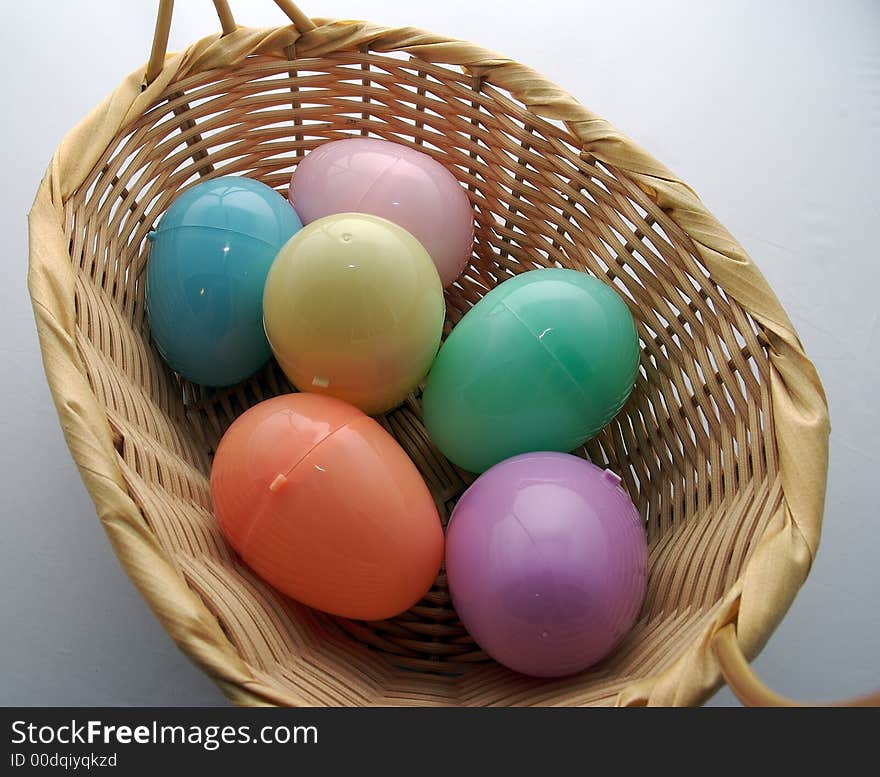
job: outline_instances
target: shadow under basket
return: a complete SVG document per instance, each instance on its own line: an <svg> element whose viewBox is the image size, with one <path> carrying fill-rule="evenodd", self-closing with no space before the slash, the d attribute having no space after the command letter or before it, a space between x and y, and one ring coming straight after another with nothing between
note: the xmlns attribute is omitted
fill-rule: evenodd
<svg viewBox="0 0 880 777"><path fill-rule="evenodd" d="M47 375L68 443L123 567L175 641L239 704L334 705L685 705L705 701L725 676L739 693L752 681L746 660L758 653L803 583L818 543L827 469L827 409L822 387L783 309L752 261L684 183L614 128L533 70L478 46L411 28L392 29L369 23L308 19L288 1L278 3L294 23L274 29L237 28L224 1L217 3L224 31L165 58L171 2L162 1L151 63L133 74L61 142L30 214L30 287ZM475 252L463 276L447 292L446 333L490 288L517 273L543 267L567 267L591 273L614 287L633 312L642 344L636 389L618 417L578 453L619 473L645 520L650 551L648 593L635 628L610 657L579 675L551 681L525 678L489 661L469 637L453 610L443 574L422 602L396 619L378 623L352 622L317 613L279 594L249 571L226 545L212 513L209 484L212 455L225 429L249 406L292 388L274 362L243 384L218 392L187 384L167 369L151 343L143 304L148 232L179 192L207 177L232 174L255 177L285 194L291 172L305 154L326 141L353 136L377 137L417 148L446 166L468 190L476 221ZM429 443L417 394L380 420L414 460L445 519L473 477L456 469Z"/></svg>

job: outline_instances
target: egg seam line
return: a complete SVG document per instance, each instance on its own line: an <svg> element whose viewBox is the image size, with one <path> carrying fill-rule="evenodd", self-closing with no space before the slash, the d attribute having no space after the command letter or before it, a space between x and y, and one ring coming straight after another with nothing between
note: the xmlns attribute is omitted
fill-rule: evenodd
<svg viewBox="0 0 880 777"><path fill-rule="evenodd" d="M390 174L394 167L401 161L399 157L393 160L390 165L384 169L371 181L367 188L362 194L358 201L356 207L358 210L353 212L364 212L360 210L364 202L368 197L372 191L386 175Z"/></svg>
<svg viewBox="0 0 880 777"><path fill-rule="evenodd" d="M277 474L272 481L273 485L280 475L286 479L300 463L332 436L342 429L348 427L350 422L347 421L315 443L286 470ZM242 556L249 551L251 537L261 522L258 518L252 521L245 538L242 543ZM278 490L271 490L271 484L265 487L276 494Z"/></svg>
<svg viewBox="0 0 880 777"><path fill-rule="evenodd" d="M168 233L184 229L193 229L208 230L228 233L234 235L247 237L261 243L274 250L277 250L276 245L259 236L246 232L229 228L210 225L180 225L168 227L163 229L160 221L158 228L151 231L155 232L155 240L164 233Z"/></svg>
<svg viewBox="0 0 880 777"><path fill-rule="evenodd" d="M540 337L535 334L524 320L519 316L515 310L501 298L498 303L511 313L514 317L526 330L529 334L550 357L576 389L585 405L589 405L589 398L584 391L582 387L561 361L547 346Z"/></svg>

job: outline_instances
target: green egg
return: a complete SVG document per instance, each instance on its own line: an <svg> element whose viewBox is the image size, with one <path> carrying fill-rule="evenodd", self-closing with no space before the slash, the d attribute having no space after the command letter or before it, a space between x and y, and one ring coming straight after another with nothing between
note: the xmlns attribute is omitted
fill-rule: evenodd
<svg viewBox="0 0 880 777"><path fill-rule="evenodd" d="M495 287L462 318L442 346L427 380L423 397L424 420L431 439L448 459L467 471L478 473L511 456L532 451L571 451L595 435L619 412L632 390L638 370L639 343L634 320L622 298L608 285L585 273L562 269L542 269L523 273Z"/></svg>

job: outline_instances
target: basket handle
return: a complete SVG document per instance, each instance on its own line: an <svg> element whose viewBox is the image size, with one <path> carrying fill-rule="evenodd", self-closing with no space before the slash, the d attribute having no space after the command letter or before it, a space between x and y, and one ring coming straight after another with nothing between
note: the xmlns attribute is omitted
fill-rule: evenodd
<svg viewBox="0 0 880 777"><path fill-rule="evenodd" d="M145 76L146 85L151 84L162 70L167 50L174 0L159 0L159 4L153 41ZM315 29L316 25L290 0L274 0L275 4L282 10L296 28L302 33ZM227 0L213 0L216 12L220 21L223 35L230 34L238 28Z"/></svg>
<svg viewBox="0 0 880 777"><path fill-rule="evenodd" d="M880 691L860 697L833 703L806 704L789 699L767 688L754 672L743 654L738 642L734 624L728 624L715 634L712 644L712 648L719 663L722 674L729 687L737 697L745 706L756 707L804 707L808 706L839 707L880 707Z"/></svg>

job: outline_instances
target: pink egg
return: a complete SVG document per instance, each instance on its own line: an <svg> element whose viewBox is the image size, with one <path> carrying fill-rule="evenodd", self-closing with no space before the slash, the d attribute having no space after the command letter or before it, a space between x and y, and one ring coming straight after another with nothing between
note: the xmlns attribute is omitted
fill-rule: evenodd
<svg viewBox="0 0 880 777"><path fill-rule="evenodd" d="M396 143L370 138L351 138L326 143L311 152L298 165L291 179L289 198L304 224L328 215L351 212L365 213L385 218L399 225L416 237L433 259L444 287L449 286L462 272L471 256L474 237L473 213L465 189L447 169L426 154Z"/></svg>

